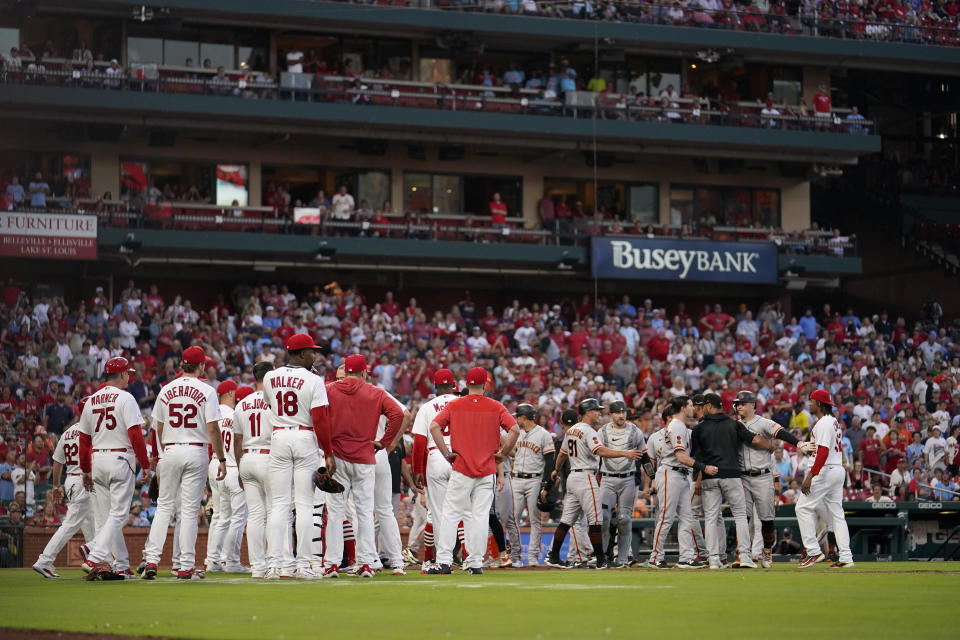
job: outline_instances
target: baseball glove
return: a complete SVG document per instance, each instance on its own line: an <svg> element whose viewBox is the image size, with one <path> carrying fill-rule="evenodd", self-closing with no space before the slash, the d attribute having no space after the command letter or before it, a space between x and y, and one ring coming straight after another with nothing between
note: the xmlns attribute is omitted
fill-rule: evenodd
<svg viewBox="0 0 960 640"><path fill-rule="evenodd" d="M148 495L151 501L158 501L159 492L158 479L156 475L154 475L151 480L148 491Z"/></svg>
<svg viewBox="0 0 960 640"><path fill-rule="evenodd" d="M550 495L548 494L545 500L540 496L538 496L537 501L537 506L540 511L545 512L552 512L556 507L556 502L550 500Z"/></svg>
<svg viewBox="0 0 960 640"><path fill-rule="evenodd" d="M344 491L344 487L330 475L327 472L325 467L322 467L314 473L314 482L317 488L327 493L340 493Z"/></svg>
<svg viewBox="0 0 960 640"><path fill-rule="evenodd" d="M810 455L816 452L817 448L817 444L812 442L800 441L797 446L798 451L803 455Z"/></svg>

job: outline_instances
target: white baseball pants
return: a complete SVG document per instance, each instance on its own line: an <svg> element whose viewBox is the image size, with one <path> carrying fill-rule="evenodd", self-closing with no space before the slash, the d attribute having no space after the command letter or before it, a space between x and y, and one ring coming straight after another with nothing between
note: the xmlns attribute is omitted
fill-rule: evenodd
<svg viewBox="0 0 960 640"><path fill-rule="evenodd" d="M527 555L527 564L533 565L538 564L541 548L541 512L537 506L541 480L539 476L534 478L511 478L514 511L513 515L514 523L519 523L523 512L526 507L530 524L529 545ZM512 560L515 565L520 565L522 553L518 546L511 549Z"/></svg>
<svg viewBox="0 0 960 640"><path fill-rule="evenodd" d="M91 497L89 493L83 488L82 477L78 475L69 475L64 482L64 498L67 505L67 512L60 526L53 535L38 558L38 562L44 565L53 565L60 551L78 530L82 530L86 542L90 543L95 537L95 531Z"/></svg>
<svg viewBox="0 0 960 640"><path fill-rule="evenodd" d="M817 538L817 512L826 509L827 527L834 532L837 542L839 561L844 562L852 562L849 533L842 506L843 486L845 471L841 465L827 465L812 481L809 494L800 494L796 504L796 515L803 543L808 556L816 556L823 552Z"/></svg>
<svg viewBox="0 0 960 640"><path fill-rule="evenodd" d="M376 472L376 465L348 462L339 458L335 458L336 469L333 477L344 486L345 492L327 494L327 523L324 559L324 566L340 565L343 555L343 532L342 523L347 517L347 506L348 494L352 496L356 513L356 520L354 524L356 540L356 564L374 567L380 564L376 548L374 515Z"/></svg>
<svg viewBox="0 0 960 640"><path fill-rule="evenodd" d="M94 451L92 459L92 476L94 483L94 514L97 533L92 543L88 544L90 551L88 561L93 563L102 562L112 555L114 560L113 570L121 571L129 568L129 560L123 538L123 527L127 524L135 483L135 455L131 452Z"/></svg>
<svg viewBox="0 0 960 640"><path fill-rule="evenodd" d="M237 467L228 466L224 480L216 481L218 465L216 460L212 460L208 468L208 477L211 487L217 486L218 490L211 495L216 521L210 523L206 563L208 567L224 564L232 568L240 566L240 543L247 518L247 509L245 495L239 484L239 472Z"/></svg>
<svg viewBox="0 0 960 640"><path fill-rule="evenodd" d="M508 470L505 474L503 488L495 494L495 509L503 527L511 558L515 563L519 563L521 548L521 540L518 520L515 516L513 489L514 481Z"/></svg>
<svg viewBox="0 0 960 640"><path fill-rule="evenodd" d="M374 498L376 525L379 531L379 554L386 558L388 563L392 567L403 567L402 546L397 518L394 510L392 488L392 474L386 449L381 449L376 453Z"/></svg>
<svg viewBox="0 0 960 640"><path fill-rule="evenodd" d="M295 555L297 569L310 569L313 519L314 474L319 465L319 450L313 430L297 429L277 429L272 434L270 457L270 496L271 504L267 527L267 538L268 568L284 569L284 538L289 536L288 531L289 514L292 506L296 511L295 528L297 540Z"/></svg>
<svg viewBox="0 0 960 640"><path fill-rule="evenodd" d="M439 532L439 527L442 520L442 510L452 468L450 463L434 448L428 454L426 470L426 485L425 490L428 510L431 520L435 527L435 531Z"/></svg>
<svg viewBox="0 0 960 640"><path fill-rule="evenodd" d="M196 550L195 552L198 524L197 516L202 500L208 463L207 446L167 445L164 451L163 463L158 466L159 493L157 507L144 550L144 560L148 563L159 563L169 526L174 514L179 514L179 553L178 568L183 571L194 569Z"/></svg>
<svg viewBox="0 0 960 640"><path fill-rule="evenodd" d="M486 547L490 508L494 498L495 474L478 477L468 476L451 469L450 478L441 511L442 515L436 549L438 564L452 564L454 546L457 535L457 526L460 521L464 521L465 545L469 554L465 562L465 568L481 568Z"/></svg>
<svg viewBox="0 0 960 640"><path fill-rule="evenodd" d="M269 509L269 453L250 452L243 455L240 462L239 470L248 511L247 526L247 543L249 560L253 571L261 574L266 571L266 540L267 520Z"/></svg>

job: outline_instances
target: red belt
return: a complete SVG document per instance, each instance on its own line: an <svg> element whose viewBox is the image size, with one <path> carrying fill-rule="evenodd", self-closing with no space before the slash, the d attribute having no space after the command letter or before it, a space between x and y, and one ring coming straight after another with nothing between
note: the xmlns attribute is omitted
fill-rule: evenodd
<svg viewBox="0 0 960 640"><path fill-rule="evenodd" d="M252 453L256 452L263 453L269 453L271 449L245 449L244 448L243 453Z"/></svg>
<svg viewBox="0 0 960 640"><path fill-rule="evenodd" d="M296 429L302 431L312 431L315 430L311 427L303 426L293 427L289 427L275 426L271 431L279 431L292 430Z"/></svg>
<svg viewBox="0 0 960 640"><path fill-rule="evenodd" d="M131 452L130 449L124 448L118 448L116 449L96 449L93 451L98 452L122 452L126 453Z"/></svg>
<svg viewBox="0 0 960 640"><path fill-rule="evenodd" d="M207 445L203 443L187 442L182 442L178 443L171 443L163 446L165 447L172 446L193 446L202 447Z"/></svg>
<svg viewBox="0 0 960 640"><path fill-rule="evenodd" d="M68 475L73 476L81 476L83 475L82 472L73 472L68 474Z"/></svg>

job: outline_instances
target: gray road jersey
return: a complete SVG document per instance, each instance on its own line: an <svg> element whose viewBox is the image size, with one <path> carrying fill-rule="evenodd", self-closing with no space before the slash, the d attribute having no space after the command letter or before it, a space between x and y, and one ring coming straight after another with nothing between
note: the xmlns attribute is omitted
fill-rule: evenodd
<svg viewBox="0 0 960 640"><path fill-rule="evenodd" d="M666 449L665 446L665 441L666 429L660 429L651 435L647 441L647 453L651 460L657 465L659 465Z"/></svg>
<svg viewBox="0 0 960 640"><path fill-rule="evenodd" d="M665 430L664 436L665 444L662 456L661 464L676 468L686 468L676 457L675 452L679 449L689 454L690 444L690 429L680 420L675 418L670 421Z"/></svg>
<svg viewBox="0 0 960 640"><path fill-rule="evenodd" d="M644 450L645 442L643 434L638 427L628 421L623 428L615 427L612 422L603 426L599 431L600 442L607 448L624 451L634 449ZM611 473L625 473L632 472L635 468L636 462L628 458L602 458L601 463L601 471Z"/></svg>
<svg viewBox="0 0 960 640"><path fill-rule="evenodd" d="M743 470L752 470L773 469L773 456L772 452L752 447L747 443L743 443L741 450L741 462ZM765 438L772 441L780 427L776 422L761 416L757 415L748 422L742 421L748 430Z"/></svg>
<svg viewBox="0 0 960 640"><path fill-rule="evenodd" d="M554 439L542 426L537 426L527 432L520 428L520 434L516 444L512 469L516 473L525 473L542 474L544 463L544 455L555 451Z"/></svg>
<svg viewBox="0 0 960 640"><path fill-rule="evenodd" d="M599 457L595 454L601 445L596 431L587 423L580 422L570 428L564 438L561 451L568 456L571 471L581 469L597 471Z"/></svg>

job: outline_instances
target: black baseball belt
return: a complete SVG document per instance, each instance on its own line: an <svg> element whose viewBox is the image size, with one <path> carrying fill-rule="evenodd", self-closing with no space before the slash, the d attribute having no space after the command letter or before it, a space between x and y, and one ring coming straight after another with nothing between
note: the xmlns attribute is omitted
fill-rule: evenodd
<svg viewBox="0 0 960 640"><path fill-rule="evenodd" d="M690 471L690 469L686 467L681 467L669 466L668 464L667 468L682 474L685 475L689 475Z"/></svg>
<svg viewBox="0 0 960 640"><path fill-rule="evenodd" d="M624 478L631 477L635 475L634 473L615 473L601 472L601 476L605 477L620 478Z"/></svg>
<svg viewBox="0 0 960 640"><path fill-rule="evenodd" d="M752 469L740 472L742 476L752 477L756 477L764 475L771 473L770 469Z"/></svg>
<svg viewBox="0 0 960 640"><path fill-rule="evenodd" d="M543 474L527 473L523 473L511 472L511 476L514 478L525 479L538 478Z"/></svg>

